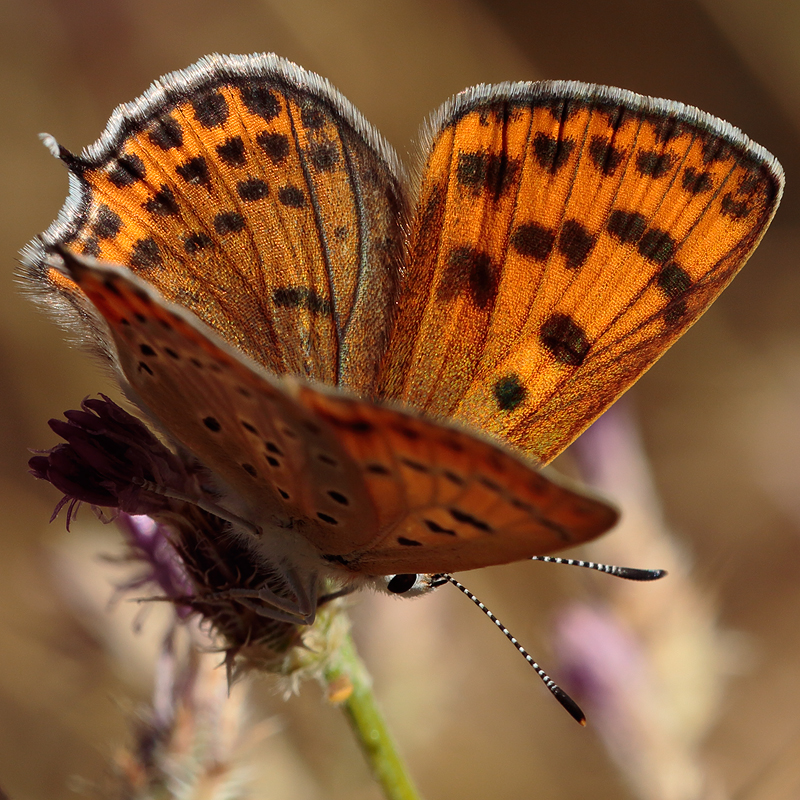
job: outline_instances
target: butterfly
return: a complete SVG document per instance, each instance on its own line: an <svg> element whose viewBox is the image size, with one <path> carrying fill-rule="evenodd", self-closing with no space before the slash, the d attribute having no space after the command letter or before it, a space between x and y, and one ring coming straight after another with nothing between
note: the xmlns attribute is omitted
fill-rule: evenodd
<svg viewBox="0 0 800 800"><path fill-rule="evenodd" d="M694 108L617 89L572 82L508 83L470 88L447 101L427 122L413 178L374 128L326 80L274 55L212 56L159 80L140 98L115 110L102 137L78 156L43 137L70 171L70 194L57 221L23 251L25 278L42 303L112 367L126 394L174 448L195 456L211 476L214 491L189 500L216 511L291 588L291 597L263 611L277 619L312 621L322 579L409 592L416 577L511 562L587 542L612 527L619 515L609 504L540 471L642 374L705 310L750 256L775 213L783 188L783 171L774 157L735 128Z"/></svg>

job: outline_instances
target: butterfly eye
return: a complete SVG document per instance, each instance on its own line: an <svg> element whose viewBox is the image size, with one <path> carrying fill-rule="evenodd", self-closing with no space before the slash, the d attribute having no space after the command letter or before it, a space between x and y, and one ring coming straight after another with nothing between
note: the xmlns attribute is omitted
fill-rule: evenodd
<svg viewBox="0 0 800 800"><path fill-rule="evenodd" d="M386 576L387 582L386 588L390 593L397 594L405 594L417 585L418 578L418 574L397 574L393 576Z"/></svg>

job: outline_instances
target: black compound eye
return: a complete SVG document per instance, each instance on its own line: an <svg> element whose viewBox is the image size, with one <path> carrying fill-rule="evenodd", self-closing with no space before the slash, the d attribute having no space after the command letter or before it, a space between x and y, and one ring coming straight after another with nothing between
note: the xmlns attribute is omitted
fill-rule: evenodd
<svg viewBox="0 0 800 800"><path fill-rule="evenodd" d="M387 590L392 593L399 594L403 594L407 592L416 584L418 576L417 574L397 574L390 579L387 585Z"/></svg>

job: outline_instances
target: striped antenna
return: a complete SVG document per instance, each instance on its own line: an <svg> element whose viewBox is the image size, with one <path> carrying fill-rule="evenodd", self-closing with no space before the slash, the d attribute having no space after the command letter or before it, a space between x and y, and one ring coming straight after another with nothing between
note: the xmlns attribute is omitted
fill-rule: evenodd
<svg viewBox="0 0 800 800"><path fill-rule="evenodd" d="M431 578L431 587L441 586L445 583L451 583L465 595L495 624L535 671L550 692L577 722L583 726L586 726L586 718L579 706L570 696L555 683L493 613L468 589L449 574L437 574Z"/></svg>
<svg viewBox="0 0 800 800"><path fill-rule="evenodd" d="M449 574L442 573L431 576L430 587L434 588L449 583L453 585L473 602L499 629L531 666L551 693L579 724L585 727L586 721L585 716L580 708L570 696L556 684L493 613L483 604L477 596ZM651 581L659 579L667 575L666 570L654 570L622 567L594 562L547 556L534 556L530 560L581 567L594 570L625 579L636 581Z"/></svg>
<svg viewBox="0 0 800 800"><path fill-rule="evenodd" d="M550 563L563 564L595 570L621 578L636 581L651 581L659 579L668 574L666 570L658 569L653 570L622 567L588 561L577 560L566 558L546 556L533 556L530 560Z"/></svg>

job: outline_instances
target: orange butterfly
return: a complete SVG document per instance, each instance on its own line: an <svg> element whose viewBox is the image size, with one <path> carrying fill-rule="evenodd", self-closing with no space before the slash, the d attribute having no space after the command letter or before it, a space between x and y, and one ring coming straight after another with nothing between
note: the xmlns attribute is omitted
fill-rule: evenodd
<svg viewBox="0 0 800 800"><path fill-rule="evenodd" d="M291 588L291 595L263 613L298 622L312 621L322 577L351 584L398 575L450 572L513 561L589 541L615 524L615 509L536 471L568 445L699 317L749 257L775 213L783 187L782 168L770 154L728 124L684 105L581 83L545 82L473 87L446 102L426 125L419 179L411 182L388 144L327 81L273 55L204 58L193 67L161 78L140 99L116 109L101 139L77 157L45 138L71 172L71 193L57 221L24 251L27 279L45 303L113 365L126 393L176 448L198 457L214 484L189 500L229 520Z"/></svg>

